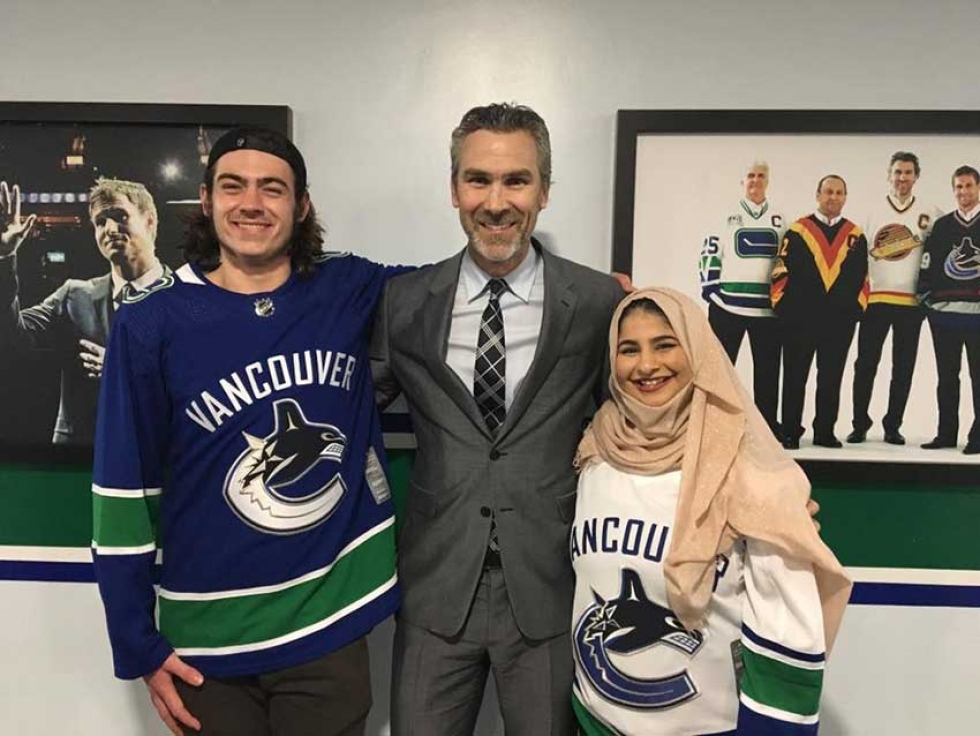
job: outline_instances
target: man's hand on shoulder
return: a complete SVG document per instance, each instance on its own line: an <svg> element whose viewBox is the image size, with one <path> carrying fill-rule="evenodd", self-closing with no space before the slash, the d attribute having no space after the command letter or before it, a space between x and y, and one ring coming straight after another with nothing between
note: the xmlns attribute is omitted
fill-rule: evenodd
<svg viewBox="0 0 980 736"><path fill-rule="evenodd" d="M816 515L819 511L820 507L818 503L813 499L811 498L807 500L806 508L817 531L819 532L821 527L820 522L816 519Z"/></svg>
<svg viewBox="0 0 980 736"><path fill-rule="evenodd" d="M159 716L175 736L183 736L183 732L177 721L194 730L200 731L201 724L185 707L173 683L173 677L177 676L191 686L200 686L205 681L200 672L186 664L175 653L171 653L158 669L143 677L150 694L151 701Z"/></svg>
<svg viewBox="0 0 980 736"><path fill-rule="evenodd" d="M37 214L32 214L23 220L21 213L21 201L19 184L8 187L7 181L0 181L0 259L13 256L29 234L37 219Z"/></svg>
<svg viewBox="0 0 980 736"><path fill-rule="evenodd" d="M611 271L611 276L616 279L623 291L628 294L637 290L633 283L630 276L627 274L621 272Z"/></svg>

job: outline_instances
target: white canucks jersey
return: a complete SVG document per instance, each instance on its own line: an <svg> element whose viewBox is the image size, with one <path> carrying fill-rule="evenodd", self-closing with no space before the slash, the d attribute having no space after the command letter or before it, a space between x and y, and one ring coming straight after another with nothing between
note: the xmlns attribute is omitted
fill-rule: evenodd
<svg viewBox="0 0 980 736"><path fill-rule="evenodd" d="M935 220L943 214L936 207L922 203L916 196L903 206L898 205L889 194L880 199L869 216L866 231L868 235L868 275L870 287L868 302L913 306L918 303L915 296L923 244L931 231Z"/></svg>
<svg viewBox="0 0 980 736"><path fill-rule="evenodd" d="M702 246L699 268L702 297L731 313L752 317L774 317L769 298L771 268L785 229L783 217L766 201L758 205L742 199L734 212L729 212L718 224L718 229L705 236Z"/></svg>
<svg viewBox="0 0 980 736"><path fill-rule="evenodd" d="M668 607L662 566L670 546L680 482L679 470L656 476L628 475L601 463L590 465L581 476L570 548L576 579L572 632L576 669L574 707L587 734L699 736L716 735L790 736L816 734L824 660L824 635L821 607L811 566L786 560L763 542L742 539L717 559L714 593L702 629L687 632Z"/></svg>

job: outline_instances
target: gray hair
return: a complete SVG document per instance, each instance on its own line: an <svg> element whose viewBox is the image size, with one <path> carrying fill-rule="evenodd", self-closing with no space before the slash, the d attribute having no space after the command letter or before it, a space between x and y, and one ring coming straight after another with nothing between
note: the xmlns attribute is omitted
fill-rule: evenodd
<svg viewBox="0 0 980 736"><path fill-rule="evenodd" d="M460 150L464 139L469 135L481 130L505 133L523 131L529 133L535 141L539 171L543 185L546 189L551 183L551 148L549 132L543 119L533 110L526 106L507 103L497 103L484 106L474 107L465 113L459 124L452 132L450 152L451 158L451 172L454 180L458 174Z"/></svg>

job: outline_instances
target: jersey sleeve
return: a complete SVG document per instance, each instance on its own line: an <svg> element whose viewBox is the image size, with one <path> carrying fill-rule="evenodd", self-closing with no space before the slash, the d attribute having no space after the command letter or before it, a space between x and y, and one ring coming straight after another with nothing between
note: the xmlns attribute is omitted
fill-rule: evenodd
<svg viewBox="0 0 980 736"><path fill-rule="evenodd" d="M713 294L717 293L720 287L722 260L721 236L708 234L703 240L699 264L699 276L702 298L709 303Z"/></svg>
<svg viewBox="0 0 980 736"><path fill-rule="evenodd" d="M818 716L825 660L823 618L816 582L810 565L785 559L770 544L748 539L744 568L745 596L741 645L744 670L741 682L737 735L742 736L815 736L818 731Z"/></svg>
<svg viewBox="0 0 980 736"><path fill-rule="evenodd" d="M868 241L865 233L860 233L854 249L853 257L857 256L861 271L863 272L857 296L858 304L862 312L866 311L870 292L870 281L868 273Z"/></svg>
<svg viewBox="0 0 980 736"><path fill-rule="evenodd" d="M105 610L116 677L131 679L156 670L173 650L156 628L153 577L157 551L156 518L163 487L163 465L169 410L158 352L137 325L123 318L132 307L127 306L117 315L107 348L98 404L93 474L93 552L94 568Z"/></svg>
<svg viewBox="0 0 980 736"><path fill-rule="evenodd" d="M793 242L797 237L792 230L787 230L784 234L770 273L770 301L773 308L778 314L784 314L786 305L783 301L789 281L791 261L795 252Z"/></svg>
<svg viewBox="0 0 980 736"><path fill-rule="evenodd" d="M917 281L916 296L920 303L928 306L931 301L931 293L935 279L934 250L936 250L936 242L938 238L937 234L934 230L926 240L923 249Z"/></svg>
<svg viewBox="0 0 980 736"><path fill-rule="evenodd" d="M384 279L387 280L394 277L417 270L418 266L408 265L385 265L383 267Z"/></svg>

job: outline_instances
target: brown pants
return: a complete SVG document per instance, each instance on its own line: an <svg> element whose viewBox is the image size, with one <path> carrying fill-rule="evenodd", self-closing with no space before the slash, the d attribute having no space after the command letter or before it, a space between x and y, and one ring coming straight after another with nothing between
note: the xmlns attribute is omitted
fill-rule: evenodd
<svg viewBox="0 0 980 736"><path fill-rule="evenodd" d="M260 675L224 678L206 678L201 688L192 687L175 678L178 691L186 707L203 724L200 733L185 728L185 736L363 736L371 702L367 637L361 638L312 662Z"/></svg>

